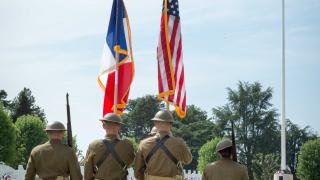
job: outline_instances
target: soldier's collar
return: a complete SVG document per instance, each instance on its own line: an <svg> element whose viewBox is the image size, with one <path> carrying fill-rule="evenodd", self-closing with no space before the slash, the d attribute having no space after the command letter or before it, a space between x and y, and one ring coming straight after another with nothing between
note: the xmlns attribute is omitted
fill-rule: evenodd
<svg viewBox="0 0 320 180"><path fill-rule="evenodd" d="M57 139L50 139L49 142L51 144L60 144L61 142L61 140Z"/></svg>
<svg viewBox="0 0 320 180"><path fill-rule="evenodd" d="M106 134L105 137L107 139L119 139L119 140L121 139L117 136L119 135L113 134Z"/></svg>
<svg viewBox="0 0 320 180"><path fill-rule="evenodd" d="M221 155L221 159L224 160L228 160L232 161L231 157L222 157Z"/></svg>
<svg viewBox="0 0 320 180"><path fill-rule="evenodd" d="M165 131L161 131L156 134L161 137L161 138L167 135L169 135L171 137L172 136L171 132Z"/></svg>

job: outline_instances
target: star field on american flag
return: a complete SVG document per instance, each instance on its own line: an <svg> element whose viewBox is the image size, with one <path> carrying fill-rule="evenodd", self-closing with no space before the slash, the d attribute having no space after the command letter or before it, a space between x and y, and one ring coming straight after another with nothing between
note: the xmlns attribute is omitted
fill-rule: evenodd
<svg viewBox="0 0 320 180"><path fill-rule="evenodd" d="M168 6L168 10L169 14L175 16L179 17L179 9L178 0L169 0L168 3L169 1Z"/></svg>

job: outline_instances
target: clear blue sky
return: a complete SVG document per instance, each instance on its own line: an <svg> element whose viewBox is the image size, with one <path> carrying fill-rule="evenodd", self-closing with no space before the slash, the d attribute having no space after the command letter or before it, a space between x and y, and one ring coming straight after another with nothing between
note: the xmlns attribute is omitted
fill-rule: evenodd
<svg viewBox="0 0 320 180"><path fill-rule="evenodd" d="M30 0L26 1L10 0L0 0L0 89L6 90L10 99L14 98L23 87L27 87L31 89L39 106L43 107L49 121L61 121L66 122L65 93L69 91L74 133L78 135L78 141L81 149L86 151L88 145L93 139L102 138L104 133L98 120L101 117L103 94L97 83L97 77L102 49L110 13L111 0L60 0L48 1ZM184 60L185 65L187 96L187 103L196 105L207 111L211 116L211 108L226 104L227 87L235 88L239 81L260 82L265 87L272 87L274 91L272 102L280 111L281 96L281 0L204 0L200 1L188 0L180 0L180 11L182 27ZM302 127L308 125L316 131L320 132L320 6L320 0L292 0L287 2L286 12L287 22L287 117ZM131 23L136 73L129 98L134 98L149 94L157 94L157 86L156 47L158 39L162 0L125 0Z"/></svg>

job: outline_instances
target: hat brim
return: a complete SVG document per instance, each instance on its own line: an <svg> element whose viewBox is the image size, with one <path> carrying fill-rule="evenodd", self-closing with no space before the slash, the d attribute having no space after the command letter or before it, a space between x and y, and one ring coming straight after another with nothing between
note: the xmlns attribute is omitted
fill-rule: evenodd
<svg viewBox="0 0 320 180"><path fill-rule="evenodd" d="M45 129L45 131L68 131L65 129Z"/></svg>
<svg viewBox="0 0 320 180"><path fill-rule="evenodd" d="M222 148L217 149L216 152L219 152L225 149L232 147L232 146L233 145Z"/></svg>
<svg viewBox="0 0 320 180"><path fill-rule="evenodd" d="M150 120L155 121L159 121L164 122L173 123L173 121L167 121L162 119L154 118Z"/></svg>
<svg viewBox="0 0 320 180"><path fill-rule="evenodd" d="M115 121L110 120L100 119L100 121L104 122L117 123L115 124L125 125L125 124L121 122Z"/></svg>

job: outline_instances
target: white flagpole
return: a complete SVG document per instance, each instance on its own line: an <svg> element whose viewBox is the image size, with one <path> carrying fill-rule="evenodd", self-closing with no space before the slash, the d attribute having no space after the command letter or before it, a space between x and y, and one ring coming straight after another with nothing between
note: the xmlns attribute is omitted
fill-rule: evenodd
<svg viewBox="0 0 320 180"><path fill-rule="evenodd" d="M285 97L285 46L285 0L282 0L282 79L281 86L282 91L281 102L281 167L280 172L275 173L274 176L274 180L293 180L293 175L285 171L287 170L286 165L286 120Z"/></svg>
<svg viewBox="0 0 320 180"><path fill-rule="evenodd" d="M281 108L282 109L281 116L281 169L282 171L286 170L286 122L285 96L285 0L282 0L282 103Z"/></svg>

